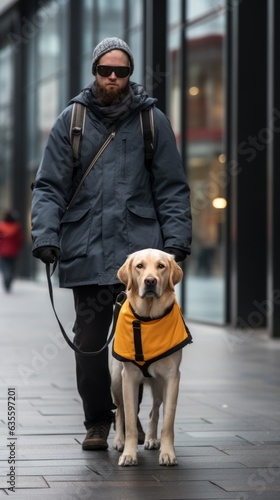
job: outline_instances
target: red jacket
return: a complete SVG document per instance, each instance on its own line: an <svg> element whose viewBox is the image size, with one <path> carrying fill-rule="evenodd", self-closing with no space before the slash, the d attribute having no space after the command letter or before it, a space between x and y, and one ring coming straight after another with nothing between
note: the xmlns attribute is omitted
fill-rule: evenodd
<svg viewBox="0 0 280 500"><path fill-rule="evenodd" d="M17 222L8 222L2 221L0 224L0 257L16 257L19 253L22 247L23 243L23 233L20 224Z"/></svg>

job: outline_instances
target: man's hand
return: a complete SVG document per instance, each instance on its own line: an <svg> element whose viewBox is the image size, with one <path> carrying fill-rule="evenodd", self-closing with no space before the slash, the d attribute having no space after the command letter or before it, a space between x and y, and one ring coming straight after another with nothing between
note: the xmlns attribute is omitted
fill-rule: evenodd
<svg viewBox="0 0 280 500"><path fill-rule="evenodd" d="M33 251L33 256L37 258L41 259L42 262L46 264L49 263L53 263L58 260L59 260L61 253L59 248L58 247L50 246L41 246L43 247L39 247L34 250Z"/></svg>
<svg viewBox="0 0 280 500"><path fill-rule="evenodd" d="M174 255L176 263L177 262L181 262L185 260L187 256L187 253L183 250L182 249L167 247L169 248L165 248L164 251L170 254Z"/></svg>

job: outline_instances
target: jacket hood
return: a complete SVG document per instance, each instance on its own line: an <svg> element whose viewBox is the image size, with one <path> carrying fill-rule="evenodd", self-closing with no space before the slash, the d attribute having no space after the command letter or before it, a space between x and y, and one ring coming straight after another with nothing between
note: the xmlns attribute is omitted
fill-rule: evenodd
<svg viewBox="0 0 280 500"><path fill-rule="evenodd" d="M157 101L157 99L150 97L147 92L143 86L139 84L134 82L130 82L131 89L133 93L133 98L131 107L132 111L137 111L141 109L145 109L154 105ZM92 84L90 84L82 90L78 95L74 97L70 100L69 105L75 102L79 102L92 109L94 109L92 98Z"/></svg>

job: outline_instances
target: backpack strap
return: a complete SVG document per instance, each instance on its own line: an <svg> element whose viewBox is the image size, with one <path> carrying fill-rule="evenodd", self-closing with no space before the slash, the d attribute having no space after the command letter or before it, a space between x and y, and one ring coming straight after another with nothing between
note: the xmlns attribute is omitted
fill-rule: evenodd
<svg viewBox="0 0 280 500"><path fill-rule="evenodd" d="M70 141L75 161L79 161L79 152L80 142L84 131L86 112L86 106L79 102L75 102L72 108L72 112L70 128ZM154 120L152 108L148 108L140 112L140 123L144 141L145 166L149 170L151 169L154 152Z"/></svg>
<svg viewBox="0 0 280 500"><path fill-rule="evenodd" d="M85 121L86 111L86 107L82 103L76 102L73 105L72 112L70 128L70 141L72 148L74 160L79 161L79 153L80 141L82 136L84 132Z"/></svg>
<svg viewBox="0 0 280 500"><path fill-rule="evenodd" d="M145 159L145 165L148 170L151 169L154 152L154 120L152 108L148 108L140 112L140 123L144 141Z"/></svg>

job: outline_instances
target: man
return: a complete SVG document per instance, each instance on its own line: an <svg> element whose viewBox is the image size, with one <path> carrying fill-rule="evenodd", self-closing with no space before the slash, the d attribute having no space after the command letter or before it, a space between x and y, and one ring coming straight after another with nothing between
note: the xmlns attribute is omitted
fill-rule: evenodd
<svg viewBox="0 0 280 500"><path fill-rule="evenodd" d="M59 272L60 286L73 289L76 317L74 328L74 342L83 351L97 351L105 344L112 317L113 305L122 286L115 274L130 253L148 247L158 248L174 254L177 261L183 261L190 252L191 236L191 216L188 186L177 149L173 132L166 116L155 107L155 99L150 98L142 86L130 81L134 66L134 59L130 49L124 41L114 37L102 40L93 51L92 72L95 77L94 83L80 93L60 115L52 128L36 178L32 202L32 223L33 255L47 264L59 259ZM114 416L110 388L110 378L108 366L108 348L97 356L92 357L76 354L77 386L82 399L85 416L86 437L83 443L83 449L108 449L107 439ZM74 167L69 135L73 102L82 102L86 107L86 118L80 153L80 165ZM140 111L151 107L153 111L155 136L153 161L151 171L144 167L144 143L140 121ZM103 152L83 184L70 208L66 209L71 196L85 171L102 144L113 130L116 135Z"/></svg>

